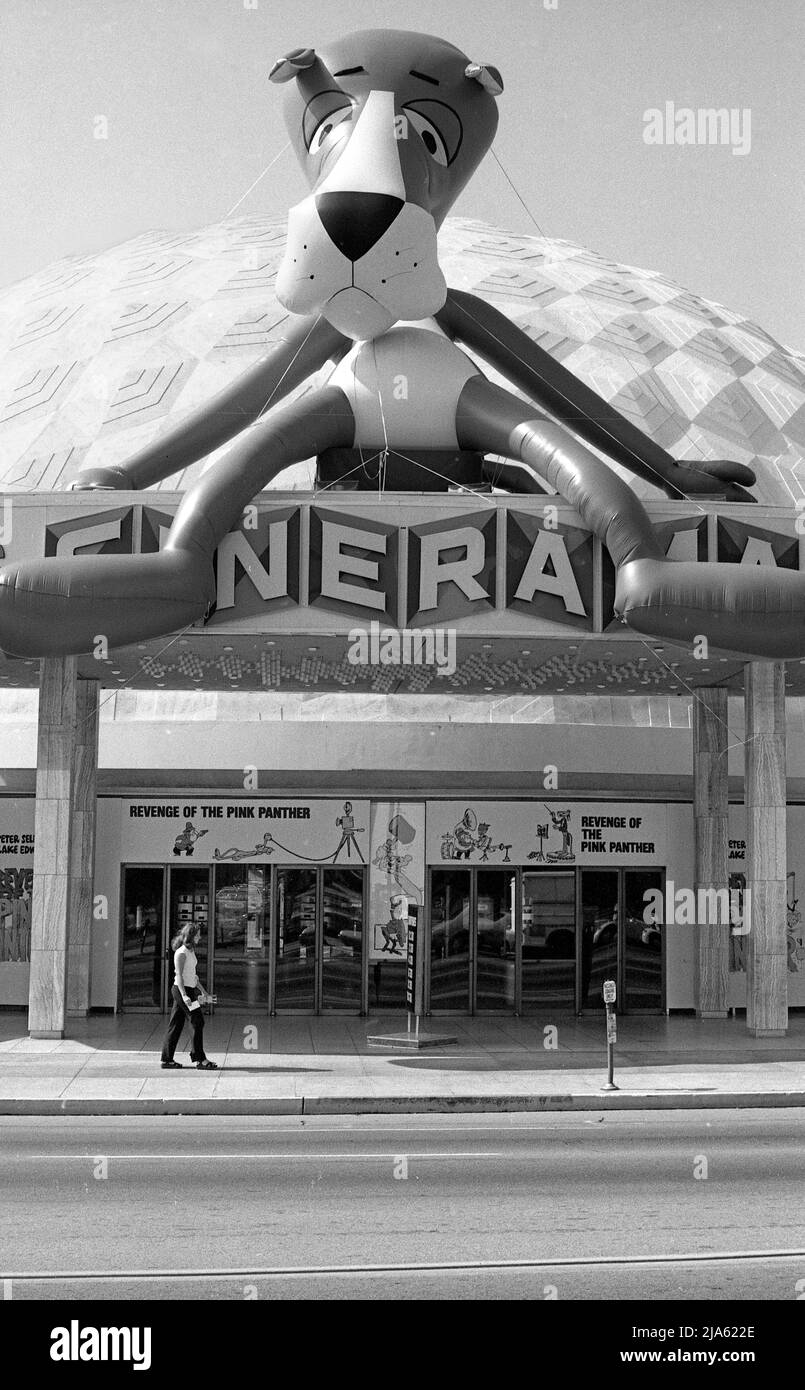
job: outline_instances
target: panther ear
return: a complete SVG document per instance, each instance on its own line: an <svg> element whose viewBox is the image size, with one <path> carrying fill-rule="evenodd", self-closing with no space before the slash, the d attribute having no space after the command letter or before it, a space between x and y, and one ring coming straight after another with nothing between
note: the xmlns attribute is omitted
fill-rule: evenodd
<svg viewBox="0 0 805 1390"><path fill-rule="evenodd" d="M494 96L500 95L504 89L503 81L499 70L494 66L487 64L470 63L465 70L465 77L476 81L488 92Z"/></svg>
<svg viewBox="0 0 805 1390"><path fill-rule="evenodd" d="M341 84L337 81L313 48L299 48L292 51L276 62L269 73L269 80L274 83L285 84L296 77L301 94L308 100L323 91L343 91Z"/></svg>
<svg viewBox="0 0 805 1390"><path fill-rule="evenodd" d="M269 74L269 80L275 83L285 83L300 75L300 72L312 67L316 59L315 50L310 48L298 48L285 55L274 64Z"/></svg>

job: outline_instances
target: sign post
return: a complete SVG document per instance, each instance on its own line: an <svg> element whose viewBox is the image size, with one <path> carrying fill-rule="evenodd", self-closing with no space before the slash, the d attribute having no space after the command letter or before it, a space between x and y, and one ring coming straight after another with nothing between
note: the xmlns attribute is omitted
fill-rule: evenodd
<svg viewBox="0 0 805 1390"><path fill-rule="evenodd" d="M407 1033L379 1035L366 1035L369 1045L416 1050L423 1048L458 1044L458 1037L450 1034L420 1033L420 1021L424 1010L425 988L425 937L421 905L408 904L406 916L405 959L405 997L407 1013ZM401 901L405 905L404 895L400 895L392 903Z"/></svg>
<svg viewBox="0 0 805 1390"><path fill-rule="evenodd" d="M617 1020L615 1011L616 993L616 983L612 979L604 982L602 991L606 1009L606 1027L608 1070L608 1079L603 1089L609 1091L619 1090L618 1086L614 1082L614 1045L617 1039Z"/></svg>
<svg viewBox="0 0 805 1390"><path fill-rule="evenodd" d="M416 914L416 906L407 916L406 973L406 998L408 1034L412 1033L412 1017L414 1021L414 1031L418 1042L419 1036L421 997L418 988L418 954L417 947L418 925Z"/></svg>

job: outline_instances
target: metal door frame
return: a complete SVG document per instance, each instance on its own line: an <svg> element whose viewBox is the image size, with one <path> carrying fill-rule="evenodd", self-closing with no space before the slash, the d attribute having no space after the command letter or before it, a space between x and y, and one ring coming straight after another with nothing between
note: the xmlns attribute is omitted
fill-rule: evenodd
<svg viewBox="0 0 805 1390"><path fill-rule="evenodd" d="M164 1005L163 1012L169 1012L170 1004L170 985L168 979L172 957L170 942L170 906L173 881L172 875L175 870L197 870L205 867L207 871L207 886L208 908L207 928L208 934L205 988L208 993L213 993L214 924L213 865L168 863L164 865L165 875L164 893L165 897L164 922L166 933L164 937L164 950L165 972L163 995Z"/></svg>
<svg viewBox="0 0 805 1390"><path fill-rule="evenodd" d="M659 888L665 905L666 867L641 866L624 866L619 869L619 946L618 969L618 999L623 1002L624 1008L618 1007L617 1012L633 1016L656 1017L666 1014L666 967L667 927L663 905L661 939L661 961L660 1004L658 1009L626 1009L626 949L625 926L625 875L632 873L656 873L660 876Z"/></svg>
<svg viewBox="0 0 805 1390"><path fill-rule="evenodd" d="M522 872L520 866L514 864L504 865L472 865L472 889L470 921L471 925L472 963L470 984L471 1016L491 1017L518 1017L521 998L521 984L518 966L518 953L521 957L520 926L522 914L521 890ZM514 1007L478 1010L477 1003L478 931L477 908L478 895L477 886L477 874L489 872L511 875L513 881L515 899L514 903L513 924L515 935L515 956Z"/></svg>
<svg viewBox="0 0 805 1390"><path fill-rule="evenodd" d="M574 865L550 864L542 864L538 866L518 866L517 909L518 930L517 935L517 974L516 981L517 1017L534 1018L549 1005L540 1005L524 1014L522 1002L522 930L519 929L522 922L524 883L525 876L548 875L573 878L574 892L574 979L573 1008L576 1009L579 991L580 965L580 934L579 930L580 898L579 867Z"/></svg>
<svg viewBox="0 0 805 1390"><path fill-rule="evenodd" d="M120 864L118 927L117 1012L136 1013L154 1013L154 1005L124 1004L123 997L124 934L125 930L124 914L125 910L125 877L128 870L159 870L162 874L161 944L159 949L160 969L160 1003L157 1007L161 1013L167 1012L167 982L169 953L168 916L169 900L167 886L169 864L144 863L134 862Z"/></svg>
<svg viewBox="0 0 805 1390"><path fill-rule="evenodd" d="M427 926L422 938L427 962L424 1011L427 1016L432 1014L431 969L433 959L431 950L432 934L432 875L437 872L460 872L469 874L468 917L468 969L466 1007L463 1015L459 1009L437 1008L434 1016L505 1017L519 1016L520 998L521 993L519 963L521 948L519 925L521 918L521 871L518 865L481 865L447 860L444 864L427 865L424 913ZM505 1008L477 1010L478 929L477 912L478 896L477 875L486 872L511 874L514 880L515 902L514 920L515 940L515 974L514 1009Z"/></svg>
<svg viewBox="0 0 805 1390"><path fill-rule="evenodd" d="M365 1017L368 999L368 954L367 947L368 925L368 866L364 863L360 865L340 864L318 864L317 936L317 961L316 1016ZM358 1010L323 1008L324 954L324 924L323 919L324 877L327 870L349 869L360 874L361 884L361 973Z"/></svg>
<svg viewBox="0 0 805 1390"><path fill-rule="evenodd" d="M369 917L368 867L365 863L360 865L301 864L297 862L277 863L270 865L272 871L269 979L269 1017L319 1017L324 1016L365 1017L368 1011ZM330 869L351 869L361 876L361 972L358 1009L323 1009L324 959L324 927L323 914L324 892L324 873ZM315 954L313 980L313 1008L276 1008L277 955L279 920L278 892L280 872L286 869L311 869L315 876L314 884L315 900Z"/></svg>
<svg viewBox="0 0 805 1390"><path fill-rule="evenodd" d="M663 920L661 936L661 1001L658 1009L626 1009L626 949L625 926L625 875L633 873L655 873L659 875L659 887L665 901L666 866L591 866L577 867L577 924L576 1011L578 1016L591 1017L603 1012L603 1008L583 1008L581 998L582 885L584 872L608 873L617 875L616 891L618 904L616 979L617 995L616 1014L628 1016L660 1017L666 1013L667 981L667 926Z"/></svg>
<svg viewBox="0 0 805 1390"><path fill-rule="evenodd" d="M209 863L208 898L209 902L208 917L208 928L211 944L208 948L207 975L206 989L209 994L215 994L215 943L217 911L217 869L223 865L219 862ZM244 861L243 868L262 867L269 876L269 954L268 993L266 1001L265 1014L269 1013L268 1002L271 996L271 937L273 918L273 889L271 876L273 871L273 864L260 865L259 861ZM227 1007L219 1005L209 1005L212 1015L218 1008L224 1016L255 1012L246 1006Z"/></svg>

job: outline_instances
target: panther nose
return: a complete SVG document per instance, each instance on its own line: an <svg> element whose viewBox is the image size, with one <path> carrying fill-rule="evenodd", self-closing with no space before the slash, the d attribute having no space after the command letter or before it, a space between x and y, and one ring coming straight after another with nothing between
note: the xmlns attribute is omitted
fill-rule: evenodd
<svg viewBox="0 0 805 1390"><path fill-rule="evenodd" d="M392 223L404 205L403 200L393 195L343 191L319 193L315 199L318 215L331 240L347 259L355 263L372 248Z"/></svg>

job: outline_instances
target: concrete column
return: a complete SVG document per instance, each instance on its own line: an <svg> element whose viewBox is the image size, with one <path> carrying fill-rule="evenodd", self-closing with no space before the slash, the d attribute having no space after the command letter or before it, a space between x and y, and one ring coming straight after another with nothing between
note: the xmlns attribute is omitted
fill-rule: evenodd
<svg viewBox="0 0 805 1390"><path fill-rule="evenodd" d="M76 658L47 658L41 661L36 792L34 875L31 912L31 953L29 999L29 1032L32 1037L63 1037L68 1004L68 942L75 947L76 959L70 971L70 1002L77 1011L86 1012L89 1000L90 932L95 833L95 772L97 765L97 684L78 680Z"/></svg>
<svg viewBox="0 0 805 1390"><path fill-rule="evenodd" d="M67 1010L69 1015L86 1016L90 1006L91 931L94 883L97 797L99 683L95 681L79 679L77 685L75 741L73 748L73 764L70 872L68 887L68 943Z"/></svg>
<svg viewBox="0 0 805 1390"><path fill-rule="evenodd" d="M746 860L747 891L751 894L751 928L747 937L747 1027L754 1036L781 1036L787 1031L787 963L786 926L787 922L785 668L783 663L751 662L745 668L746 745L745 750Z"/></svg>
<svg viewBox="0 0 805 1390"><path fill-rule="evenodd" d="M697 904L700 889L728 892L728 760L727 689L709 688L695 691L692 705L693 729L694 878ZM697 1017L720 1018L727 1015L730 938L730 924L719 920L721 913L714 913L711 921L698 921L695 966L695 1000Z"/></svg>

